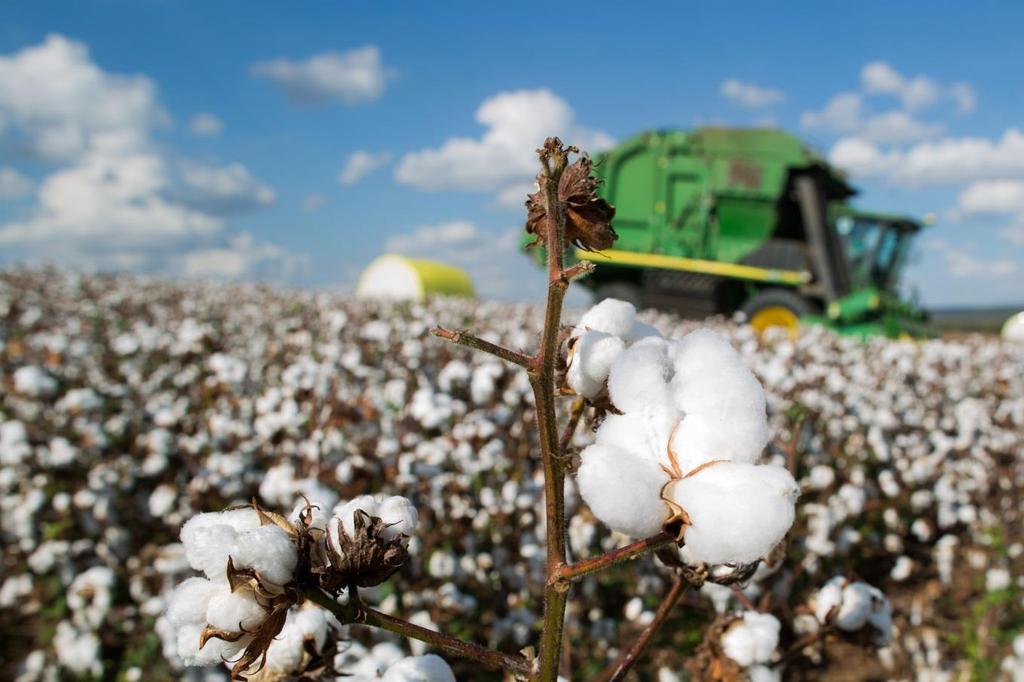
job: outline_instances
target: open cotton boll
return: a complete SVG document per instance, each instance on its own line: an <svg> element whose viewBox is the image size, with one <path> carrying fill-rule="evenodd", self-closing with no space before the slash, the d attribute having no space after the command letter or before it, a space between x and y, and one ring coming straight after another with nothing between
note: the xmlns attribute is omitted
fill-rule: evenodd
<svg viewBox="0 0 1024 682"><path fill-rule="evenodd" d="M727 460L742 463L753 464L759 460L769 437L769 430L764 409L759 416L732 412L725 409L713 412L686 413L673 432L671 439L671 447L680 471L684 474L704 463L714 460Z"/></svg>
<svg viewBox="0 0 1024 682"><path fill-rule="evenodd" d="M393 539L401 535L412 536L418 524L418 512L410 500L401 496L389 496L379 503L377 514L388 527L381 533L385 539Z"/></svg>
<svg viewBox="0 0 1024 682"><path fill-rule="evenodd" d="M781 671L777 668L764 665L755 665L747 669L748 682L782 682Z"/></svg>
<svg viewBox="0 0 1024 682"><path fill-rule="evenodd" d="M185 665L196 666L209 666L220 665L225 661L238 655L252 640L252 636L244 636L234 642L230 642L217 638L210 638L200 650L199 646L203 625L185 625L177 631L177 654Z"/></svg>
<svg viewBox="0 0 1024 682"><path fill-rule="evenodd" d="M836 576L830 580L820 589L816 598L815 614L820 622L825 623L833 609L837 609L833 616L836 626L843 630L854 631L861 629L867 623L871 610L871 593L867 584L859 582L850 582L841 576Z"/></svg>
<svg viewBox="0 0 1024 682"><path fill-rule="evenodd" d="M256 600L251 590L246 588L240 588L233 592L225 589L212 596L209 602L205 617L206 623L215 628L234 632L255 630L266 618L268 613Z"/></svg>
<svg viewBox="0 0 1024 682"><path fill-rule="evenodd" d="M326 641L328 626L325 613L321 608L313 607L311 608L293 609L288 612L285 624L280 632L271 643L267 651L266 669L271 672L287 674L299 671L306 658L306 642L311 643L313 649L319 652L323 647Z"/></svg>
<svg viewBox="0 0 1024 682"><path fill-rule="evenodd" d="M634 324L629 334L625 337L625 341L632 342L647 337L654 337L663 338L663 336L657 328L647 323L637 320Z"/></svg>
<svg viewBox="0 0 1024 682"><path fill-rule="evenodd" d="M785 468L772 465L757 465L729 462L721 462L709 466L695 474L677 481L671 487L671 497L690 517L691 525L685 530L683 556L687 562L704 562L710 564L752 562L766 555L782 539L793 523L795 502L799 491L797 484Z"/></svg>
<svg viewBox="0 0 1024 682"><path fill-rule="evenodd" d="M668 506L660 499L660 491L669 479L656 462L633 455L626 451L597 443L586 448L581 454L581 462L576 478L581 495L595 515L611 529L636 537L645 537L658 533L669 515Z"/></svg>
<svg viewBox="0 0 1024 682"><path fill-rule="evenodd" d="M639 341L621 353L612 364L608 380L609 394L614 405L623 412L637 411L652 408L662 408L670 403L671 398L668 381L671 377L671 366L668 359L668 344L663 338L649 337Z"/></svg>
<svg viewBox="0 0 1024 682"><path fill-rule="evenodd" d="M221 579L225 576L228 558L235 540L238 534L231 526L223 524L201 526L197 528L189 528L187 523L186 528L189 532L182 531L182 538L187 560L192 568L203 571L211 580Z"/></svg>
<svg viewBox="0 0 1024 682"><path fill-rule="evenodd" d="M432 654L428 654L421 656L406 657L389 667L381 682L455 682L454 673L445 661L439 656Z"/></svg>
<svg viewBox="0 0 1024 682"><path fill-rule="evenodd" d="M571 352L566 377L569 386L581 396L591 398L599 394L603 388L607 379L613 362L625 348L625 343L621 338L598 331L587 331L577 338Z"/></svg>
<svg viewBox="0 0 1024 682"><path fill-rule="evenodd" d="M224 589L221 585L201 577L194 577L186 580L175 588L168 601L167 618L175 628L190 624L200 625L205 622L208 605L212 597Z"/></svg>
<svg viewBox="0 0 1024 682"><path fill-rule="evenodd" d="M355 511L360 510L371 516L379 516L378 509L381 500L372 495L365 494L357 497L345 503L341 503L335 507L332 515L337 518L341 519L341 524L345 531L350 537L355 533L354 520Z"/></svg>
<svg viewBox="0 0 1024 682"><path fill-rule="evenodd" d="M630 302L609 298L601 301L589 309L581 318L575 327L579 331L590 330L602 332L613 336L626 337L632 333L636 320L636 309Z"/></svg>
<svg viewBox="0 0 1024 682"><path fill-rule="evenodd" d="M257 571L263 578L277 585L285 585L291 581L293 573L298 561L298 552L288 533L276 525L267 525L237 534L230 553L235 568L251 568Z"/></svg>
<svg viewBox="0 0 1024 682"><path fill-rule="evenodd" d="M747 611L742 618L729 627L721 641L725 654L745 668L753 665L766 663L770 661L778 643L781 624L773 615Z"/></svg>
<svg viewBox="0 0 1024 682"><path fill-rule="evenodd" d="M596 433L596 443L627 451L641 457L669 466L670 462L667 456L667 444L678 419L677 413L669 405L641 411L618 414L609 414L601 424Z"/></svg>

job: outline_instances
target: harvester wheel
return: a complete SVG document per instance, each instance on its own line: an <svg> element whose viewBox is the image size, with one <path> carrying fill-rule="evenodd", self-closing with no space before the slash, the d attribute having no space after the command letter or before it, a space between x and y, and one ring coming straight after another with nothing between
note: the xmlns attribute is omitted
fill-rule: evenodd
<svg viewBox="0 0 1024 682"><path fill-rule="evenodd" d="M759 334L769 328L782 328L787 330L792 338L796 336L800 317L814 312L812 305L807 301L794 292L783 289L768 289L757 293L746 302L741 309L746 315L749 323Z"/></svg>
<svg viewBox="0 0 1024 682"><path fill-rule="evenodd" d="M639 286L628 282L618 281L614 281L597 286L594 293L595 303L599 302L605 299L612 298L632 303L638 310L641 306L641 290Z"/></svg>

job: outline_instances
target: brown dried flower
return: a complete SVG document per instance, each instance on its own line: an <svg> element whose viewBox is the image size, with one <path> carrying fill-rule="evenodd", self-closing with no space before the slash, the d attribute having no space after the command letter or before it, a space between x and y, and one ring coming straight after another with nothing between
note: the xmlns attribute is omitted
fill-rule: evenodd
<svg viewBox="0 0 1024 682"><path fill-rule="evenodd" d="M577 161L565 168L561 175L558 188L558 198L565 204L565 244L571 243L584 250L595 251L610 248L618 236L611 224L616 209L604 199L598 196L596 190L599 181L591 175L593 164L588 156L582 155ZM547 213L544 197L544 187L529 196L527 202L528 214L526 230L537 237L532 245L546 246L547 224ZM543 176L538 181L543 182Z"/></svg>
<svg viewBox="0 0 1024 682"><path fill-rule="evenodd" d="M405 545L407 538L402 535L389 539L382 533L388 526L381 518L373 517L358 508L353 515L354 532L349 536L339 518L332 519L331 527L318 540L311 552L311 571L320 576L320 586L332 593L352 587L368 587L378 585L397 571L408 560L408 552Z"/></svg>

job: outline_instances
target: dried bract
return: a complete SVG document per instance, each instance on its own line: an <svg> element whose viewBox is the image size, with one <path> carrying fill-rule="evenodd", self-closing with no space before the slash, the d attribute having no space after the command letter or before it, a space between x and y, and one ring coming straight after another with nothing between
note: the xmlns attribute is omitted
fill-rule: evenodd
<svg viewBox="0 0 1024 682"><path fill-rule="evenodd" d="M311 571L320 576L320 583L323 588L333 593L352 587L371 587L381 583L395 573L409 559L406 547L407 536L401 534L389 539L385 532L389 526L383 519L371 516L360 509L355 509L353 516L354 530L350 535L339 517L332 519L328 530L318 540L311 553Z"/></svg>
<svg viewBox="0 0 1024 682"><path fill-rule="evenodd" d="M565 243L572 243L586 251L596 251L610 248L618 236L611 224L615 214L615 208L595 192L600 181L591 176L593 164L588 156L584 155L563 170L559 180L558 197L565 205ZM536 237L533 244L545 246L547 231L547 211L543 185L539 191L529 196L526 203L528 210L526 231ZM539 177L538 182L543 184L544 178Z"/></svg>

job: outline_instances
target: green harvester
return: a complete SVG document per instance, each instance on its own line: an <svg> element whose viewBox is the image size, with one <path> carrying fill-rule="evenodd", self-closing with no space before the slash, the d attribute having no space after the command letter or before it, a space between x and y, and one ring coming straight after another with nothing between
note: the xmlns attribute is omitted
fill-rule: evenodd
<svg viewBox="0 0 1024 682"><path fill-rule="evenodd" d="M909 217L863 212L847 203L856 192L841 173L793 135L774 129L701 128L693 131L659 130L640 134L595 157L595 173L602 178L600 194L617 208L614 225L619 237L612 249L600 252L573 250L569 258L592 260L600 267L583 281L599 299L613 297L694 317L742 312L755 328L784 327L794 331L800 323L822 324L847 334L923 337L934 335L923 310L898 296L899 277L913 236L921 229L921 223Z"/></svg>

